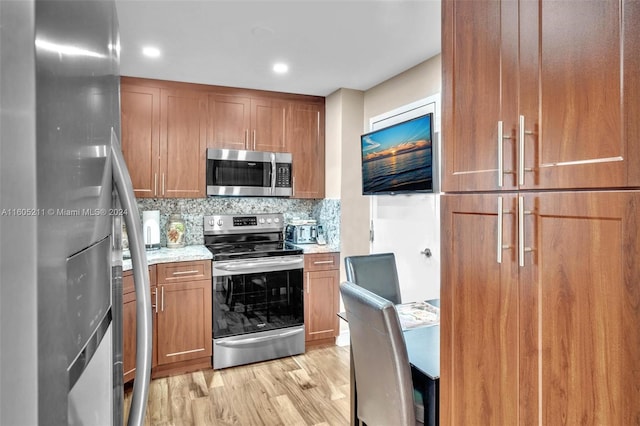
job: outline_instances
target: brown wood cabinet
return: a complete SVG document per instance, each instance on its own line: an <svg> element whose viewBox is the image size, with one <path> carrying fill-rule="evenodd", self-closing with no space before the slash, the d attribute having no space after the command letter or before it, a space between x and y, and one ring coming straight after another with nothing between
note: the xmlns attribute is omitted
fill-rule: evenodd
<svg viewBox="0 0 640 426"><path fill-rule="evenodd" d="M192 262L178 262L154 265L149 268L150 273L153 331L152 378L160 377L170 374L211 367L212 346L211 295L211 261L194 261ZM123 359L124 381L127 382L135 378L136 352L136 299L133 284L132 271L125 271L123 275Z"/></svg>
<svg viewBox="0 0 640 426"><path fill-rule="evenodd" d="M324 135L325 121L324 104L295 102L290 105L288 115L286 137L288 147L293 156L293 197L317 199L324 198L325 190L325 150Z"/></svg>
<svg viewBox="0 0 640 426"><path fill-rule="evenodd" d="M157 265L158 311L157 315L158 329L158 366L174 363L207 358L210 364L212 353L211 281L211 261L194 261L192 262L177 262Z"/></svg>
<svg viewBox="0 0 640 426"><path fill-rule="evenodd" d="M273 99L214 94L208 94L209 115L208 148L219 148L262 151L287 152L285 141L285 123L287 107L287 102Z"/></svg>
<svg viewBox="0 0 640 426"><path fill-rule="evenodd" d="M324 98L320 97L127 77L121 77L122 146L126 162L130 170L136 196L156 198L170 197L197 198L205 196L206 148L216 148L284 152L293 153L293 198L324 198L324 134L325 117Z"/></svg>
<svg viewBox="0 0 640 426"><path fill-rule="evenodd" d="M304 268L305 274L304 306L305 314L305 338L306 342L317 341L334 341L339 333L339 319L337 315L339 308L339 253L324 253L322 254L308 254L304 256L305 260Z"/></svg>
<svg viewBox="0 0 640 426"><path fill-rule="evenodd" d="M635 0L582 2L576 14L576 2L547 0L533 1L466 1L445 0L443 4L443 179L442 190L450 191L533 189L615 188L640 185L640 169L634 166L640 159L640 126L637 119L640 108L640 34L630 23L640 20L640 7ZM505 180L499 187L499 175Z"/></svg>
<svg viewBox="0 0 640 426"><path fill-rule="evenodd" d="M124 271L123 275L123 361L124 383L128 382L135 378L136 362L137 351L136 350L136 329L137 325L136 316L136 298L133 275L133 271ZM155 266L150 266L149 271L152 307L155 311L156 277L156 270ZM152 369L157 363L157 347L156 343L157 325L157 321L153 315L152 342Z"/></svg>
<svg viewBox="0 0 640 426"><path fill-rule="evenodd" d="M124 156L131 174L134 191L137 197L158 198L197 198L205 196L205 171L207 112L206 97L198 91L183 89L152 87L145 80L123 77L121 84L122 143Z"/></svg>
<svg viewBox="0 0 640 426"><path fill-rule="evenodd" d="M562 192L507 194L467 194L442 196L442 251L447 254L443 269L441 299L441 424L474 424L480 417L485 424L635 424L640 417L640 393L635 372L640 365L640 308L640 293L637 288L640 227L637 218L640 196L638 191L613 192ZM500 250L503 261L497 262Z"/></svg>
<svg viewBox="0 0 640 426"><path fill-rule="evenodd" d="M131 177L135 195L139 198L158 197L158 176L160 172L160 164L158 160L160 153L160 89L151 87L127 83L123 77L121 88L121 131L122 139L121 143L123 152Z"/></svg>

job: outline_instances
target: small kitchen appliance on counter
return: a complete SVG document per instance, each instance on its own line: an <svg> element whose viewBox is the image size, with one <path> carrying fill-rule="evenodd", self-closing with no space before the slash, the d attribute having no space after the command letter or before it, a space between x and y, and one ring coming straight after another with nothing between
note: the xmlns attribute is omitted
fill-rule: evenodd
<svg viewBox="0 0 640 426"><path fill-rule="evenodd" d="M143 217L143 237L146 249L151 250L160 249L160 213L157 209L152 211L143 211L142 215Z"/></svg>
<svg viewBox="0 0 640 426"><path fill-rule="evenodd" d="M323 225L317 225L315 220L296 220L286 225L285 232L285 240L294 244L326 244L326 239L324 234Z"/></svg>

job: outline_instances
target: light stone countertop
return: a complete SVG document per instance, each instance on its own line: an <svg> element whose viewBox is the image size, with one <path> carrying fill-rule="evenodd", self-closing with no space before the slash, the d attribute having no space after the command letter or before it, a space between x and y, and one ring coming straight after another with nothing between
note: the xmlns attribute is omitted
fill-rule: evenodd
<svg viewBox="0 0 640 426"><path fill-rule="evenodd" d="M172 249L164 247L157 250L146 250L147 263L150 265L161 263L202 260L212 259L212 253L203 245L190 245L182 248ZM130 258L123 260L123 272L132 269L132 262ZM124 251L124 255L128 255L128 251Z"/></svg>
<svg viewBox="0 0 640 426"><path fill-rule="evenodd" d="M340 248L339 244L327 244L323 245L315 244L296 244L288 243L303 250L303 254L312 254L331 253L340 252Z"/></svg>

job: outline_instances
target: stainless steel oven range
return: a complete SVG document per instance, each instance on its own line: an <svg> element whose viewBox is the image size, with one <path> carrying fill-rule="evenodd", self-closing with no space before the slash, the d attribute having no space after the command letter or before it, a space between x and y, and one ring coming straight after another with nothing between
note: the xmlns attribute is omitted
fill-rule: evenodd
<svg viewBox="0 0 640 426"><path fill-rule="evenodd" d="M304 333L303 278L304 257L301 250L285 242L283 233L284 219L282 214L255 214L251 215L232 215L204 216L204 233L205 245L213 254L212 268L213 342L213 366L217 369L303 353L305 349Z"/></svg>

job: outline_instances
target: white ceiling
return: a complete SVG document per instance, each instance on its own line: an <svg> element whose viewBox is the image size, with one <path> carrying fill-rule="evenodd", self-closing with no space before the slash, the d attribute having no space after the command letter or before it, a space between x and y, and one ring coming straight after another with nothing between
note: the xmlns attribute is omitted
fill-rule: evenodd
<svg viewBox="0 0 640 426"><path fill-rule="evenodd" d="M325 96L340 88L366 90L439 53L441 49L440 34L440 0L290 0L286 1L266 0L116 0L120 26L122 75ZM143 45L154 45L162 50L162 57L155 59L144 58L141 53ZM288 62L290 69L287 75L275 75L271 69L275 61Z"/></svg>

